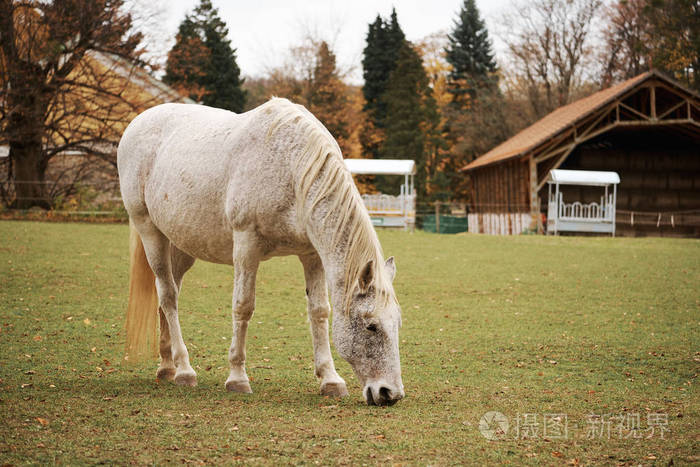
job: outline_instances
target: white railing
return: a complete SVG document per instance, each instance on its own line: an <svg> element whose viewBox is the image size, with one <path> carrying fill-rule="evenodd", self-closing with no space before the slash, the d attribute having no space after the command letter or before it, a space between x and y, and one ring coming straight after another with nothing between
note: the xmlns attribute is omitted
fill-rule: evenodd
<svg viewBox="0 0 700 467"><path fill-rule="evenodd" d="M566 205L563 201L562 193L559 191L559 209L558 218L564 220L589 221L612 221L612 209L610 208L613 204L613 194L608 195L608 199L602 196L599 204L595 202L584 204L578 201ZM555 202L552 198L551 202Z"/></svg>
<svg viewBox="0 0 700 467"><path fill-rule="evenodd" d="M396 196L381 194L362 195L362 199L375 226L412 228L415 224L415 208L416 198L415 194L409 195L405 194L404 186L402 186L401 194Z"/></svg>
<svg viewBox="0 0 700 467"><path fill-rule="evenodd" d="M362 198L367 209L371 215L415 215L415 195L401 195L395 196L384 194L364 194Z"/></svg>

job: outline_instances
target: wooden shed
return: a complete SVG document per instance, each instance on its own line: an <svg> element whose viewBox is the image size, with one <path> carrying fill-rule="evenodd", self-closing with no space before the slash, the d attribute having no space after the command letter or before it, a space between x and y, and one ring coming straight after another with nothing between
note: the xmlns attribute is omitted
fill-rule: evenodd
<svg viewBox="0 0 700 467"><path fill-rule="evenodd" d="M551 169L614 171L619 173L621 181L618 193L616 224L618 235L645 235L700 236L700 96L659 72L650 71L558 109L480 157L462 169L470 175L472 195L469 218L469 232L496 234L516 234L528 230L543 232L547 207L546 182ZM578 197L583 201L593 196L583 188L572 188L579 191L567 193L567 198Z"/></svg>

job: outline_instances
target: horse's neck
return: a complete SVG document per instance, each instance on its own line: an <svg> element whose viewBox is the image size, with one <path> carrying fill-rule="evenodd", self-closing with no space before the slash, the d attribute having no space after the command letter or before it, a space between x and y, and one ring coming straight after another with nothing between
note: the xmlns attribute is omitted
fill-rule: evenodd
<svg viewBox="0 0 700 467"><path fill-rule="evenodd" d="M375 246L378 241L374 228L358 227L352 222L341 223L339 232L335 227L333 221L325 222L328 206L334 205L333 200L319 203L314 209L309 220L309 228L312 234L312 241L322 261L331 296L334 311L342 309L347 305L347 296L353 288L347 286L347 281L354 281L353 277L348 278L345 269L355 267L359 269L365 265L368 257L377 261L382 259L375 257ZM367 215L363 206L358 206L360 211L357 215ZM367 246L367 251L362 250L349 251L360 246ZM362 224L369 224L369 219L362 219ZM362 203L358 196L353 202ZM359 264L348 264L354 262Z"/></svg>
<svg viewBox="0 0 700 467"><path fill-rule="evenodd" d="M345 277L345 272L347 251L349 246L347 241L343 240L334 245L332 243L333 232L329 232L325 229L314 222L314 227L310 228L313 232L314 239L313 243L321 259L329 289L332 304L334 310L342 308L345 298L344 293L346 288Z"/></svg>

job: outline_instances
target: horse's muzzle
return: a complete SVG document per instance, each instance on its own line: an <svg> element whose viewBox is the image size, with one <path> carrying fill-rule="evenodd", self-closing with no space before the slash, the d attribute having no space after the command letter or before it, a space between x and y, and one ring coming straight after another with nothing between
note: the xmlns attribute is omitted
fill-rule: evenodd
<svg viewBox="0 0 700 467"><path fill-rule="evenodd" d="M378 384L374 385L369 383L365 388L364 393L365 398L368 405L383 406L392 406L405 396L403 389L391 389L388 385Z"/></svg>

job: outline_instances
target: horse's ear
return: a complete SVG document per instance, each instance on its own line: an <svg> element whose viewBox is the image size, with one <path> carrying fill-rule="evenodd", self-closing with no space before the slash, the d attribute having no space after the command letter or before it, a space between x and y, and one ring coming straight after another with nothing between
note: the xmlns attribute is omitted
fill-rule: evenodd
<svg viewBox="0 0 700 467"><path fill-rule="evenodd" d="M360 293L365 294L370 290L368 289L372 286L374 279L374 273L373 262L371 259L363 268L358 279L358 284L360 291Z"/></svg>
<svg viewBox="0 0 700 467"><path fill-rule="evenodd" d="M396 272L396 267L395 260L393 256L390 256L386 261L384 267L390 281L393 282Z"/></svg>

